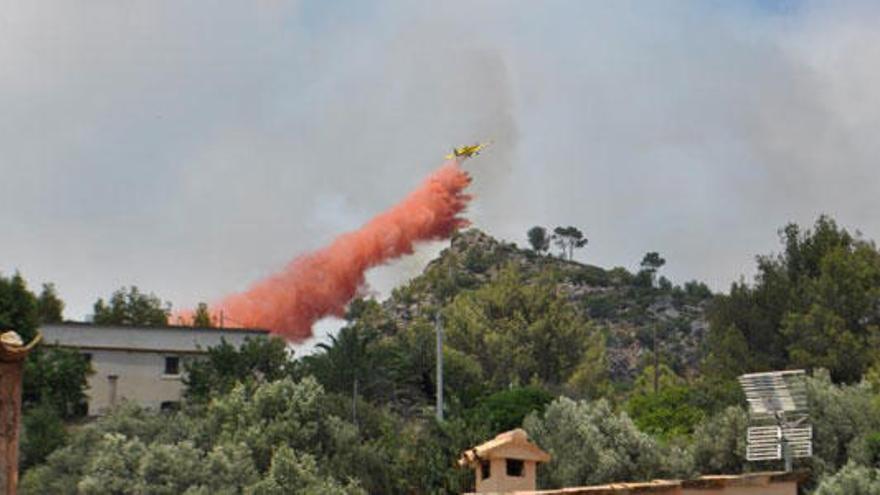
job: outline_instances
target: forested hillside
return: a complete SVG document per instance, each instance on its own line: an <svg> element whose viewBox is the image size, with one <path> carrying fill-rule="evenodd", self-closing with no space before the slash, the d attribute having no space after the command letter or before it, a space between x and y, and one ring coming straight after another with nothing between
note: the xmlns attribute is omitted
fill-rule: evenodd
<svg viewBox="0 0 880 495"><path fill-rule="evenodd" d="M555 458L539 474L545 487L779 468L772 464L749 464L744 461L747 416L735 377L744 372L803 367L809 371L807 386L816 438L814 458L797 463L812 473L808 488L827 494L846 493L840 487L877 480L880 461L880 371L877 348L880 325L880 253L873 243L821 216L809 229L790 224L780 231L780 251L758 256L755 280L735 282L727 293L713 294L698 280L677 284L662 276L663 258L654 251L631 263L640 269L605 268L573 262L572 251L587 244L573 227L556 229L559 252L551 252L549 238L530 232L531 248L519 248L474 229L456 234L447 248L421 274L395 290L386 301L356 299L349 305L345 327L310 356L290 356L280 341L252 342L240 349L225 346L211 350L208 359L189 366L187 402L181 411L156 415L129 405L92 424L71 429L54 442L63 446L51 454L34 457L23 481L25 493L283 493L284 486L296 486L303 493L460 493L471 484L470 474L453 465L461 451L500 431L521 426ZM445 332L445 420L435 420L435 327L439 323Z"/></svg>

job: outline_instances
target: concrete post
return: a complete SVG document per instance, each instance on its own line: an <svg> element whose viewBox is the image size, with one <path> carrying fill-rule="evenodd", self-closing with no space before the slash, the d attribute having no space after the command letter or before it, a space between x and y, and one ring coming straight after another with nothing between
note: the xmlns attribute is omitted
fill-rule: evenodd
<svg viewBox="0 0 880 495"><path fill-rule="evenodd" d="M443 328L440 319L439 311L435 318L436 340L436 417L441 423L444 419L443 372Z"/></svg>
<svg viewBox="0 0 880 495"><path fill-rule="evenodd" d="M18 455L19 433L21 429L21 404L23 363L30 351L42 338L38 335L29 345L23 345L20 337L14 332L7 332L0 334L0 488L3 495L13 495L17 494L18 472Z"/></svg>

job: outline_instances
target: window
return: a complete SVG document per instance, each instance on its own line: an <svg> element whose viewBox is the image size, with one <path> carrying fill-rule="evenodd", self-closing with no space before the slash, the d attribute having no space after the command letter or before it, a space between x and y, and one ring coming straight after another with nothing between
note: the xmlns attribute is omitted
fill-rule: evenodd
<svg viewBox="0 0 880 495"><path fill-rule="evenodd" d="M165 358L165 369L164 373L167 375L180 375L180 361L179 357L175 356L169 356Z"/></svg>
<svg viewBox="0 0 880 495"><path fill-rule="evenodd" d="M160 411L169 412L176 411L180 409L180 403L176 401L163 401L160 405Z"/></svg>
<svg viewBox="0 0 880 495"><path fill-rule="evenodd" d="M481 460L481 479L485 480L489 478L491 473L490 464L491 463L487 460L483 460L482 462Z"/></svg>
<svg viewBox="0 0 880 495"><path fill-rule="evenodd" d="M506 459L506 472L508 476L515 477L524 477L524 461L516 459Z"/></svg>

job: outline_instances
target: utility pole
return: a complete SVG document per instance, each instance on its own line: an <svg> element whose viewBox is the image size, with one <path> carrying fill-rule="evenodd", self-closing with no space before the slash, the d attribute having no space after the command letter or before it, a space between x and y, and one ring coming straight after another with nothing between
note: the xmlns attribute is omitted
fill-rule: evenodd
<svg viewBox="0 0 880 495"><path fill-rule="evenodd" d="M654 394L657 394L659 390L659 358L657 336L657 323L652 324L653 334L653 351L654 365L653 388Z"/></svg>
<svg viewBox="0 0 880 495"><path fill-rule="evenodd" d="M442 422L444 418L443 407L443 330L440 318L439 310L435 318L436 342L436 416L437 420Z"/></svg>
<svg viewBox="0 0 880 495"><path fill-rule="evenodd" d="M435 317L436 345L436 417L438 421L442 422L444 418L443 407L443 330L441 320L441 311L438 307ZM448 260L447 274L451 283L455 282L453 270L452 259Z"/></svg>

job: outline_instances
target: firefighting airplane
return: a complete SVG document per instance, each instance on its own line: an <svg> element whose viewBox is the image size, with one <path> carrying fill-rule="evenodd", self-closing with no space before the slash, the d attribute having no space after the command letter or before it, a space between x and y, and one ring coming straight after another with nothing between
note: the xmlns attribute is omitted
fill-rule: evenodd
<svg viewBox="0 0 880 495"><path fill-rule="evenodd" d="M491 142L487 142L483 143L479 143L472 145L467 145L459 147L454 148L452 153L446 155L445 159L462 158L469 158L479 154L481 150L482 150L491 144Z"/></svg>

